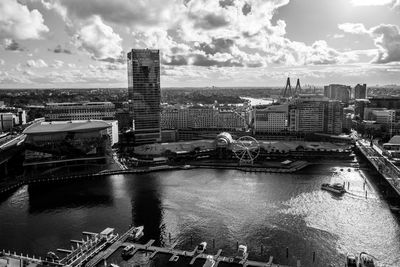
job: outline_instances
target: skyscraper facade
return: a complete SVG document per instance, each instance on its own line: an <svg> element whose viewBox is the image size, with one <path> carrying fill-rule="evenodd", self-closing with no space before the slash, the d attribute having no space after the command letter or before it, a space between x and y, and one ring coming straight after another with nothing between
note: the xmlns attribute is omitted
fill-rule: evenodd
<svg viewBox="0 0 400 267"><path fill-rule="evenodd" d="M342 133L343 123L343 106L341 102L337 100L331 100L326 102L325 101L324 116L324 133L333 134L338 135Z"/></svg>
<svg viewBox="0 0 400 267"><path fill-rule="evenodd" d="M339 100L330 100L326 97L316 96L308 96L304 95L291 102L289 106L289 130L293 132L312 133L316 133L339 134L342 132L343 116L343 106Z"/></svg>
<svg viewBox="0 0 400 267"><path fill-rule="evenodd" d="M354 89L354 98L357 99L366 99L367 97L367 86L366 84L360 85L362 84L357 84Z"/></svg>
<svg viewBox="0 0 400 267"><path fill-rule="evenodd" d="M324 96L325 96L332 100L338 100L345 104L349 103L350 98L351 94L351 88L352 87L343 85L335 84L331 84L329 85L324 87Z"/></svg>
<svg viewBox="0 0 400 267"><path fill-rule="evenodd" d="M141 49L133 49L127 54L128 76L128 96L130 105L129 109L130 115L133 121L133 127L135 134L135 141L136 145L153 143L161 141L160 118L160 63L159 50Z"/></svg>
<svg viewBox="0 0 400 267"><path fill-rule="evenodd" d="M208 107L183 107L179 108L171 107L164 107L161 113L161 129L219 129L222 131L243 131L247 128L248 114L247 112L238 112L232 109L226 110Z"/></svg>

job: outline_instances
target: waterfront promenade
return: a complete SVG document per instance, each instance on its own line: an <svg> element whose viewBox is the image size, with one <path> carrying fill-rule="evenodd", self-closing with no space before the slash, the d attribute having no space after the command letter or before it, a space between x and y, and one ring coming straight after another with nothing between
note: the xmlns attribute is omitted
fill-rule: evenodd
<svg viewBox="0 0 400 267"><path fill-rule="evenodd" d="M6 183L0 184L0 194L8 192L27 184L36 184L50 182L67 181L80 179L101 177L110 175L129 174L140 174L161 171L186 170L195 168L210 169L233 169L248 172L280 173L292 173L302 169L309 165L307 161L295 161L287 165L277 162L277 164L268 166L257 165L253 166L243 166L231 164L223 164L215 163L213 164L200 162L195 165L165 165L137 168L132 168L126 169L126 168L115 170L108 170L92 173L86 173L73 175L57 176L50 175L46 176L28 177L18 176L14 181L10 181Z"/></svg>
<svg viewBox="0 0 400 267"><path fill-rule="evenodd" d="M374 167L382 176L396 193L398 198L400 195L400 169L390 161L387 157L383 155L383 151L379 147L374 144L371 146L369 142L364 140L358 140L356 145L359 150Z"/></svg>

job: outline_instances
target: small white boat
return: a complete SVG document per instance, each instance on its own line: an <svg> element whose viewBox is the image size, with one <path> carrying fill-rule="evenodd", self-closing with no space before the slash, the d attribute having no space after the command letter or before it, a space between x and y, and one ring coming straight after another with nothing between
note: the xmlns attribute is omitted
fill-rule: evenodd
<svg viewBox="0 0 400 267"><path fill-rule="evenodd" d="M234 262L237 263L241 262L242 261L246 261L248 256L247 250L247 246L245 245L239 245L237 253L235 257L234 258Z"/></svg>
<svg viewBox="0 0 400 267"><path fill-rule="evenodd" d="M206 242L202 242L197 246L196 250L197 251L195 252L199 254L204 253L205 249L206 251L207 244Z"/></svg>
<svg viewBox="0 0 400 267"><path fill-rule="evenodd" d="M140 227L135 227L132 232L131 235L130 233L128 239L132 241L136 241L140 239L144 234L144 226L138 226Z"/></svg>
<svg viewBox="0 0 400 267"><path fill-rule="evenodd" d="M358 267L357 264L357 259L355 255L350 253L348 253L346 257L346 263L345 267Z"/></svg>
<svg viewBox="0 0 400 267"><path fill-rule="evenodd" d="M134 250L135 250L135 246L133 245L128 245L123 249L122 253L122 257L128 257L133 256Z"/></svg>
<svg viewBox="0 0 400 267"><path fill-rule="evenodd" d="M344 194L346 191L343 184L337 183L331 184L325 183L321 185L321 189L324 190L332 192L338 194Z"/></svg>
<svg viewBox="0 0 400 267"><path fill-rule="evenodd" d="M214 267L216 262L215 261L213 257L214 256L208 255L206 259L206 261L203 266L204 267Z"/></svg>
<svg viewBox="0 0 400 267"><path fill-rule="evenodd" d="M374 259L373 256L370 255L364 252L361 252L359 258L359 266L357 267L375 267Z"/></svg>

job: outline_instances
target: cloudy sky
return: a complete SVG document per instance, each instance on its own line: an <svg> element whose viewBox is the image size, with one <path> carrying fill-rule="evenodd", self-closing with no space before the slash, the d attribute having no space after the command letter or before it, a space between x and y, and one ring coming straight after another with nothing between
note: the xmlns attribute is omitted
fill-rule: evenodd
<svg viewBox="0 0 400 267"><path fill-rule="evenodd" d="M303 84L322 85L332 83L350 84L367 83L371 85L400 83L400 0L89 0L0 0L0 88L77 87L127 87L126 54L131 48L155 48L161 50L161 81L163 87L177 86L284 86L286 76L300 78Z"/></svg>

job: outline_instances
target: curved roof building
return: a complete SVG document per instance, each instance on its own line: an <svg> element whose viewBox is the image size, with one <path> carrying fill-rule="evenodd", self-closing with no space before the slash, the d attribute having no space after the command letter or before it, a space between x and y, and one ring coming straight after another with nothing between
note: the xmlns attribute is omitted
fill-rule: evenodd
<svg viewBox="0 0 400 267"><path fill-rule="evenodd" d="M80 132L97 131L106 129L110 127L108 123L98 120L90 120L88 121L62 121L44 122L40 122L33 124L25 129L23 133L28 135L37 134L55 133L70 132Z"/></svg>
<svg viewBox="0 0 400 267"><path fill-rule="evenodd" d="M222 147L226 147L230 145L230 144L234 142L234 141L231 134L227 132L223 132L219 134L218 134L216 138L217 144L217 146Z"/></svg>

